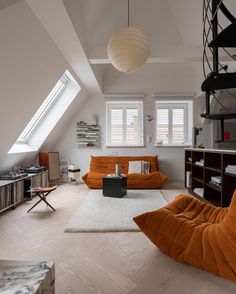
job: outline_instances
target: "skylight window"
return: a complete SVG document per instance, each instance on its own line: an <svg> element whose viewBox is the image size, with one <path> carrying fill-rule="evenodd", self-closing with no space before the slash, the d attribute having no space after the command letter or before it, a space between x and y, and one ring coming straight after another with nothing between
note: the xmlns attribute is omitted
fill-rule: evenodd
<svg viewBox="0 0 236 294"><path fill-rule="evenodd" d="M37 127L44 118L45 116L50 110L56 102L60 95L65 89L70 81L70 80L66 74L63 74L63 75L60 80L59 80L43 103L37 111L29 123L20 135L18 139L17 138L17 142L27 142L32 134L36 131Z"/></svg>
<svg viewBox="0 0 236 294"><path fill-rule="evenodd" d="M47 97L37 111L23 131L18 138L8 153L17 153L24 152L37 151L46 138L72 102L79 92L81 88L71 74L67 70L53 88Z"/></svg>

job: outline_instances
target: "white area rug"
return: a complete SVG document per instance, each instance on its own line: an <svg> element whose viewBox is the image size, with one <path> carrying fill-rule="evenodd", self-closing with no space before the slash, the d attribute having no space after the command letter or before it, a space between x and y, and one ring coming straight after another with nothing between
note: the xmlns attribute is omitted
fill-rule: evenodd
<svg viewBox="0 0 236 294"><path fill-rule="evenodd" d="M127 195L122 198L104 197L101 190L91 190L79 208L66 227L65 232L101 232L124 231L139 231L139 229L133 220L133 217L145 212L157 209L167 204L167 202L163 197L161 191L157 190L128 190Z"/></svg>

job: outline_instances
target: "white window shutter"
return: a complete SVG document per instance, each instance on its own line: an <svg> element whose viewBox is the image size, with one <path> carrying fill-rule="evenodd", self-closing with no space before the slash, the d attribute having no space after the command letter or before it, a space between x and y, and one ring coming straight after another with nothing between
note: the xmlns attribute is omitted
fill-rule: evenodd
<svg viewBox="0 0 236 294"><path fill-rule="evenodd" d="M161 102L157 101L156 104L156 141L157 145L191 145L192 119L192 101L165 101Z"/></svg>
<svg viewBox="0 0 236 294"><path fill-rule="evenodd" d="M106 113L107 121L106 125L107 127L107 146L138 146L142 145L143 141L143 126L142 111L143 107L142 102L128 102L120 101L122 102L115 101L117 102L107 102L107 108L106 106L107 115Z"/></svg>

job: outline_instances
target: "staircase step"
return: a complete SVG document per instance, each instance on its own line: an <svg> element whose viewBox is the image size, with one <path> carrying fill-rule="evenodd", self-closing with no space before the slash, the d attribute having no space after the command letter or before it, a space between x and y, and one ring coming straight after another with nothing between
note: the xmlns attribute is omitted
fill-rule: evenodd
<svg viewBox="0 0 236 294"><path fill-rule="evenodd" d="M203 82L201 86L202 91L209 91L225 89L236 88L236 73L219 73L211 72Z"/></svg>
<svg viewBox="0 0 236 294"><path fill-rule="evenodd" d="M205 114L201 114L201 117L203 117L207 119L216 120L223 120L232 119L236 118L236 112L227 112L223 113L219 113Z"/></svg>
<svg viewBox="0 0 236 294"><path fill-rule="evenodd" d="M215 47L213 46L221 47L236 48L236 21L235 21L218 34L216 38L209 43L209 47Z"/></svg>

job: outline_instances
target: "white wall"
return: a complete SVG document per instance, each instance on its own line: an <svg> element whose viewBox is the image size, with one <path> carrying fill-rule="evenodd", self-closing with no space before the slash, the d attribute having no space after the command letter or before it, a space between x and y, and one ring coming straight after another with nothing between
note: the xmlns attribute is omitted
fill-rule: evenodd
<svg viewBox="0 0 236 294"><path fill-rule="evenodd" d="M57 48L43 28L26 3L23 1L0 11L0 41L1 45L0 64L0 78L1 84L0 107L0 173L17 164L30 164L36 157L38 153L25 153L10 155L7 154L9 150L31 118L65 70L70 67Z"/></svg>
<svg viewBox="0 0 236 294"><path fill-rule="evenodd" d="M68 129L64 131L63 135L54 148L55 151L59 151L62 158L71 160L71 163L78 164L81 169L81 174L85 173L89 170L90 156L93 155L111 155L118 152L119 155L159 155L160 170L167 174L170 180L183 180L184 176L184 148L177 148L155 147L154 144L155 120L150 122L144 121L145 139L146 142L146 137L152 137L152 143L145 142L145 147L141 148L105 148L105 98L102 96L94 96L89 98L75 117L73 121L68 125ZM76 143L76 123L82 120L92 124L92 117L93 113L97 115L99 119L99 123L101 127L101 148L86 147L84 148L77 148ZM153 97L147 95L144 99L144 116L151 113L155 118L154 107L155 101Z"/></svg>

